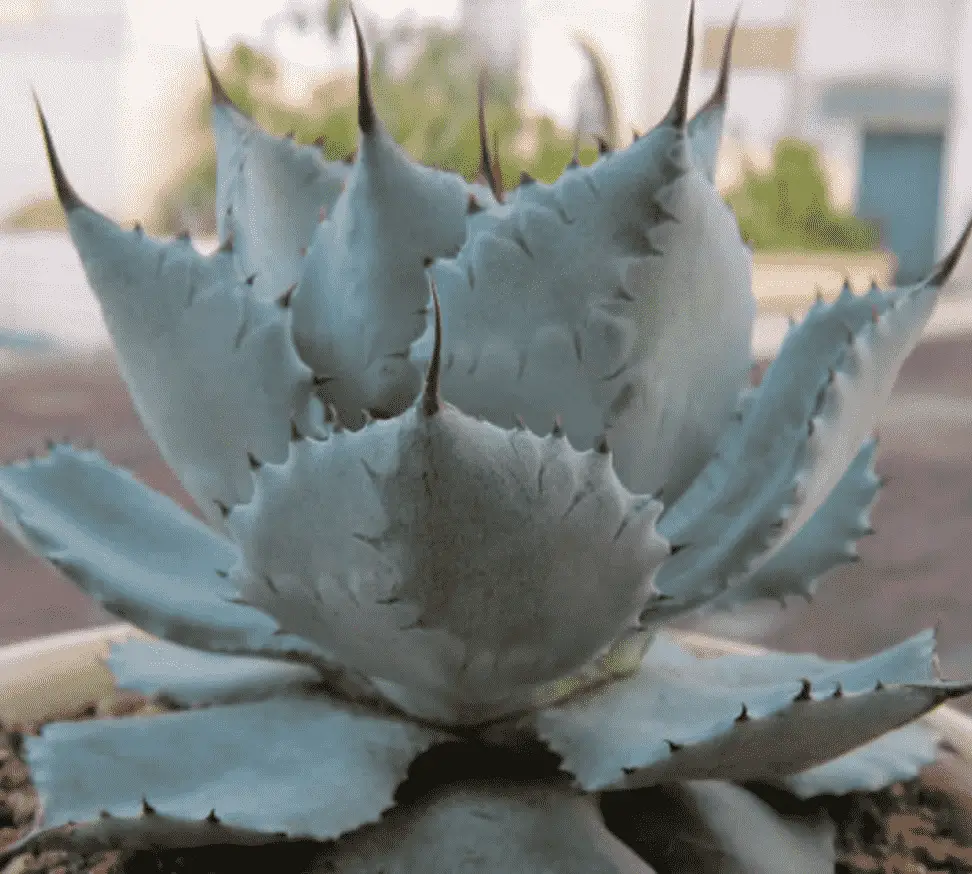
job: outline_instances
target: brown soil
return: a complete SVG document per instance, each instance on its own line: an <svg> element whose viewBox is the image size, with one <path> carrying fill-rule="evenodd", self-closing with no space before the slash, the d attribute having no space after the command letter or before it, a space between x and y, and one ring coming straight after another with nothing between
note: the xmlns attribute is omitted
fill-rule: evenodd
<svg viewBox="0 0 972 874"><path fill-rule="evenodd" d="M835 874L972 874L972 770L947 752L941 764L927 770L919 779L895 785L881 792L861 793L820 800L837 825L839 858ZM59 851L19 855L0 874L236 874L243 870L270 870L284 874L303 874L318 852L319 844L307 842L261 848L218 847L180 852L141 852L124 856L114 851L85 856ZM36 813L37 799L22 752L24 734L37 734L40 723L10 728L0 727L0 849L29 831ZM126 717L160 712L161 706L137 695L119 695L112 699L53 716L52 720ZM428 777L414 772L412 777L422 783Z"/></svg>

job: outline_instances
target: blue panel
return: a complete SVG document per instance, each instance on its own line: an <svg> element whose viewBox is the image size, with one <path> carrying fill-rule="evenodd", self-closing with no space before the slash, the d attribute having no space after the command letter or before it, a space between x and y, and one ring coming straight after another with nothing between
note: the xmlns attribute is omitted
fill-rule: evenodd
<svg viewBox="0 0 972 874"><path fill-rule="evenodd" d="M857 214L864 218L877 220L881 228L882 244L894 252L899 262L897 281L901 283L913 282L925 275L934 263L939 206L939 194L944 135L937 133L884 132L866 132L864 136Z"/></svg>

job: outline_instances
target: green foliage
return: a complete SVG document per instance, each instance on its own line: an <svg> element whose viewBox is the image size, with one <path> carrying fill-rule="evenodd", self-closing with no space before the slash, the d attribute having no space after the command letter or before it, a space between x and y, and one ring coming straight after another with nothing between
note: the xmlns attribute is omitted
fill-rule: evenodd
<svg viewBox="0 0 972 874"><path fill-rule="evenodd" d="M377 109L392 136L416 159L427 165L453 170L472 180L480 166L477 118L477 73L468 63L468 52L459 35L440 26L400 24L372 45L372 77ZM278 134L292 132L298 142L319 142L327 159L349 159L357 147L356 108L356 80L353 72L324 80L314 88L305 106L289 105L280 95L280 70L275 60L247 44L236 44L220 68L220 79L233 101L264 128ZM574 150L574 134L559 128L550 117L526 118L519 110L519 82L497 78L489 82L487 109L488 127L497 144L506 188L516 186L522 169L542 181L554 181L562 172ZM214 233L215 150L210 143L171 188L162 193L153 225L170 234L190 226L197 233ZM199 132L209 129L209 89L200 92L196 116ZM593 147L580 151L585 163L596 157Z"/></svg>
<svg viewBox="0 0 972 874"><path fill-rule="evenodd" d="M829 198L824 173L816 150L809 144L792 138L779 141L774 150L772 167L764 173L747 167L744 183L725 198L737 215L741 233L757 250L854 251L872 250L879 245L879 233L874 225L834 209Z"/></svg>

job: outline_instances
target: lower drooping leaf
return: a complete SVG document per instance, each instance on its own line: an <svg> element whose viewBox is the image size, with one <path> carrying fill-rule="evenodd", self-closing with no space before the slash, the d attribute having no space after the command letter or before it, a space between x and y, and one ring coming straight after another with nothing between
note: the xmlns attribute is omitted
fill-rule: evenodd
<svg viewBox="0 0 972 874"><path fill-rule="evenodd" d="M336 430L324 440L298 440L285 465L267 465L256 472L253 501L232 510L227 523L243 549L243 562L234 572L245 600L277 618L284 629L312 640L358 672L425 692L440 705L428 718L475 722L517 707L534 687L570 674L619 637L651 594L651 572L669 551L652 527L661 505L626 492L614 473L609 452L575 452L562 436L541 438L525 430L506 431L468 417L446 404L429 414L421 401L399 418L375 422L356 432Z"/></svg>
<svg viewBox="0 0 972 874"><path fill-rule="evenodd" d="M312 690L322 684L319 672L310 666L250 657L215 654L160 641L131 640L112 644L107 663L119 689L158 697L183 707L213 704L229 704Z"/></svg>
<svg viewBox="0 0 972 874"><path fill-rule="evenodd" d="M914 779L922 768L934 762L939 752L939 740L936 732L929 726L916 722L902 728L889 732L857 749L803 772L786 777L783 782L790 791L802 798L826 794L840 795L857 791L876 791L894 783Z"/></svg>
<svg viewBox="0 0 972 874"><path fill-rule="evenodd" d="M634 792L609 794L603 801L607 822L627 842L655 866L660 874L833 874L836 858L833 823L820 810L783 814L766 801L742 787L719 781L686 781L679 784Z"/></svg>
<svg viewBox="0 0 972 874"><path fill-rule="evenodd" d="M292 635L278 635L278 622L257 610L231 601L237 593L226 573L239 556L235 546L168 498L138 482L131 474L110 464L96 452L55 445L47 457L0 468L0 523L29 549L47 559L108 611L155 636L198 649L237 654L262 654L269 657L302 656L310 662L326 662L323 651Z"/></svg>
<svg viewBox="0 0 972 874"><path fill-rule="evenodd" d="M155 716L47 724L39 737L27 738L27 758L43 809L43 827L19 847L70 840L50 832L69 823L89 825L82 835L121 848L151 847L161 834L162 846L181 847L193 835L205 837L210 819L217 818L224 829L241 831L244 841L258 842L254 832L263 833L263 843L284 838L332 839L379 819L389 807L414 758L444 737L435 731L318 697L280 697L261 702L212 707ZM207 844L225 833L209 827ZM160 829L158 816L168 817L167 826Z"/></svg>
<svg viewBox="0 0 972 874"><path fill-rule="evenodd" d="M829 662L816 656L780 653L697 658L662 633L654 639L637 673L524 718L521 727L533 732L563 758L563 767L587 791L628 788L684 779L776 780L833 759L908 723L949 698L968 693L972 686L933 680L934 634L930 630L859 662Z"/></svg>
<svg viewBox="0 0 972 874"><path fill-rule="evenodd" d="M310 869L309 874L375 874L455 874L460 871L481 874L505 874L533 872L555 874L652 874L652 869L605 827L595 799L577 794L557 780L530 784L494 780L441 787L425 799L393 809L379 825L368 827L342 840Z"/></svg>

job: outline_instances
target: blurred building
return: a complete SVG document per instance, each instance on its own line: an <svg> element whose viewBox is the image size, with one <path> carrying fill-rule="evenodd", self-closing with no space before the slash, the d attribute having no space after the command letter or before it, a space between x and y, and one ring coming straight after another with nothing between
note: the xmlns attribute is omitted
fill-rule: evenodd
<svg viewBox="0 0 972 874"><path fill-rule="evenodd" d="M124 62L128 47L129 27L122 0L0 0L0 90L4 104L4 122L0 129L0 216L25 203L52 194L30 90L37 91L63 154L64 161L78 190L96 196L99 205L111 209L120 204L121 192L118 169L122 162L122 145Z"/></svg>
<svg viewBox="0 0 972 874"><path fill-rule="evenodd" d="M459 18L461 31L477 55L478 63L497 73L517 74L520 70L523 58L526 36L526 17L524 0L461 0Z"/></svg>
<svg viewBox="0 0 972 874"><path fill-rule="evenodd" d="M896 253L900 263L899 280L913 280L929 268L937 255L955 239L972 210L972 0L754 0L745 0L735 46L727 131L742 144L765 150L783 136L794 135L817 144L859 215L879 221L885 245ZM712 87L728 25L739 0L705 0L700 5L700 68L695 94L700 97Z"/></svg>

